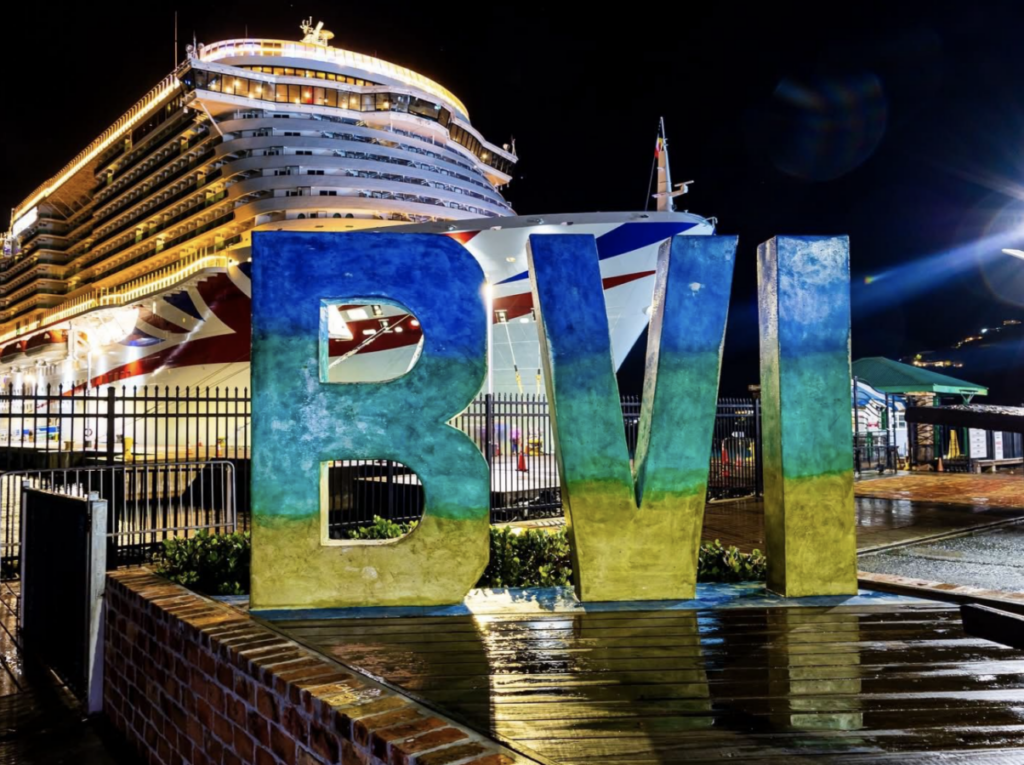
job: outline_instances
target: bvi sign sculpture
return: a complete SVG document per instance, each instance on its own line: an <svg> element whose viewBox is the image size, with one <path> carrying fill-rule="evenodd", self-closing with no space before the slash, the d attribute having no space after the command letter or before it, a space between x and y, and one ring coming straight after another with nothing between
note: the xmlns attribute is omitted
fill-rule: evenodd
<svg viewBox="0 0 1024 765"><path fill-rule="evenodd" d="M484 457L466 435L445 423L467 406L484 384L487 319L482 297L483 274L473 257L454 240L436 235L257 232L253 238L253 520L252 608L256 609L458 603L486 568L488 550L489 476ZM610 347L597 249L591 236L537 235L530 237L530 269L579 598L586 600L680 599L693 597L721 355L736 245L735 237L675 237L660 252L653 306L639 443L632 469L625 441ZM793 290L762 290L763 299L774 300L781 348L777 376L782 406L777 433L782 458L770 463L790 480L785 491L770 491L769 534L784 534L782 588L789 591L808 569L791 563L848 555L846 544L831 545L853 527L853 507L836 507L816 535L785 536L807 522L808 506L801 500L788 507L809 474L792 467L804 449L792 424L803 416L799 396L790 394L791 355L805 352L788 339L789 300L819 299L802 281ZM409 465L422 483L425 506L420 526L401 539L378 542L330 540L327 533L326 468L332 461L390 459ZM326 308L340 303L390 303L416 315L425 333L420 359L406 375L387 382L328 384ZM813 261L815 254L790 262L789 249L777 249L777 274L795 273ZM842 363L830 335L821 341L836 362L820 383L832 387ZM801 594L823 594L821 582L812 580ZM845 432L846 469L852 470L849 433ZM811 459L813 477L832 479ZM846 502L846 494L833 491L828 501ZM842 468L841 445L833 462ZM847 391L848 376L836 390Z"/></svg>

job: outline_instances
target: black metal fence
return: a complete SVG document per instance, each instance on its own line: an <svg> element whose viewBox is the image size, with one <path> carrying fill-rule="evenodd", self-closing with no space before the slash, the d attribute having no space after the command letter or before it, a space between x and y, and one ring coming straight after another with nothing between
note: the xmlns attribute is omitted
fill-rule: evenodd
<svg viewBox="0 0 1024 765"><path fill-rule="evenodd" d="M894 471L897 467L898 455L890 432L885 430L866 430L854 434L854 466L857 473L868 471Z"/></svg>
<svg viewBox="0 0 1024 765"><path fill-rule="evenodd" d="M708 482L708 499L734 498L756 494L761 494L763 486L761 464L761 400L724 398L719 400L712 445L711 460Z"/></svg>
<svg viewBox="0 0 1024 765"><path fill-rule="evenodd" d="M25 391L8 388L0 391L0 472L43 470L65 471L98 466L149 466L226 461L233 464L239 528L249 528L250 400L247 389L109 388L49 388ZM491 476L491 515L496 522L562 515L562 504L553 433L546 399L542 396L506 394L480 397L450 423L470 437L487 460ZM375 515L397 521L412 521L422 515L422 490L415 474L399 462L378 460L352 460L332 463L328 471L330 534L339 538L352 528L368 524ZM709 500L760 493L760 402L753 399L721 399L709 459ZM630 458L635 454L641 406L639 396L622 398L623 425Z"/></svg>
<svg viewBox="0 0 1024 765"><path fill-rule="evenodd" d="M9 579L17 577L21 561L24 485L65 496L83 497L93 493L107 502L107 560L110 567L148 561L166 539L193 535L203 530L213 533L229 532L238 528L235 464L225 460L87 466L6 472L0 475L0 578Z"/></svg>

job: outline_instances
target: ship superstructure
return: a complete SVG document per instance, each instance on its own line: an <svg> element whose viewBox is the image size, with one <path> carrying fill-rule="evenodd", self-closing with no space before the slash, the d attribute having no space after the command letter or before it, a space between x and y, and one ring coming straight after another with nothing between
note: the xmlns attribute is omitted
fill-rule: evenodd
<svg viewBox="0 0 1024 765"><path fill-rule="evenodd" d="M539 360L524 246L530 233L567 231L594 234L600 250L614 346L619 363L646 325L657 248L674 233L712 234L714 224L698 216L672 212L668 193L659 199L659 212L518 218L502 195L517 160L513 145L491 143L472 126L466 106L442 85L401 66L330 45L331 33L305 22L302 42L244 38L189 46L187 60L13 211L0 268L0 383L22 388L41 385L153 384L192 387L247 384L249 351L249 257L253 230L350 231L400 226L397 230L442 232L463 243L485 268L493 299L492 390L540 391ZM419 323L394 306L341 306L331 323L331 379L346 381L385 379L403 373L416 358Z"/></svg>

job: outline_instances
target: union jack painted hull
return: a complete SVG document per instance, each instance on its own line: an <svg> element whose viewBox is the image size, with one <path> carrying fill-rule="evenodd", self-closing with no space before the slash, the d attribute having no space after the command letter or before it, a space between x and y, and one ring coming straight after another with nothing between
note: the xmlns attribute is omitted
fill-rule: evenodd
<svg viewBox="0 0 1024 765"><path fill-rule="evenodd" d="M713 222L687 213L613 213L492 219L483 221L388 227L389 231L444 233L458 240L479 261L493 287L492 382L494 392L543 393L537 331L527 270L526 244L529 236L537 234L593 234L600 258L615 366L620 365L648 323L657 254L661 245L674 235L713 235ZM168 386L172 389L247 388L249 384L250 334L250 263L243 262L174 290L145 299L130 309L119 309L119 328L96 331L101 318L90 316L70 322L70 330L110 339L91 342L92 352L75 353L73 340L65 359L48 364L38 382L79 386L87 377L93 385ZM331 378L340 382L394 378L414 364L421 334L417 321L394 308L385 306L349 319L342 333L330 339ZM4 384L22 385L26 366L15 361L0 366ZM240 260L247 261L248 252L235 251Z"/></svg>

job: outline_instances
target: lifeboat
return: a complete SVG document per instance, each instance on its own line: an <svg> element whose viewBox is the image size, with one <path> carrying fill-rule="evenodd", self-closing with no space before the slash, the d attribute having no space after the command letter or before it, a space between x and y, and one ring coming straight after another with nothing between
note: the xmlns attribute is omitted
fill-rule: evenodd
<svg viewBox="0 0 1024 765"><path fill-rule="evenodd" d="M0 364L11 364L24 359L25 355L26 340L17 340L3 347L2 351L0 351Z"/></svg>
<svg viewBox="0 0 1024 765"><path fill-rule="evenodd" d="M57 362L66 358L68 350L68 334L66 330L54 329L33 336L25 342L25 354L32 359L47 362Z"/></svg>

